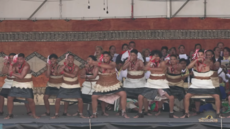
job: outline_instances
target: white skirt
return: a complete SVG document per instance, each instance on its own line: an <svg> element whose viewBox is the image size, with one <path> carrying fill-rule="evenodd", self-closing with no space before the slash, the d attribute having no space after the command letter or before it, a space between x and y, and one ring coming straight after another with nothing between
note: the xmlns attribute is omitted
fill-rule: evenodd
<svg viewBox="0 0 230 129"><path fill-rule="evenodd" d="M6 78L4 81L5 82L2 87L3 88L10 89L13 83L13 80L10 80Z"/></svg>
<svg viewBox="0 0 230 129"><path fill-rule="evenodd" d="M148 79L146 85L145 83L145 87L149 88L160 89L168 89L169 88L168 81L165 79L153 79L155 80L152 79Z"/></svg>
<svg viewBox="0 0 230 129"><path fill-rule="evenodd" d="M93 94L95 85L96 85L96 82L83 81L85 82L82 84L82 90L81 88L82 94L91 95Z"/></svg>
<svg viewBox="0 0 230 129"><path fill-rule="evenodd" d="M192 79L191 83L192 83L189 88L200 89L215 89L215 87L214 87L211 79L204 80L193 78Z"/></svg>
<svg viewBox="0 0 230 129"><path fill-rule="evenodd" d="M141 77L143 78L137 79L126 78L123 85L124 88L143 88L145 86L146 82L145 77Z"/></svg>

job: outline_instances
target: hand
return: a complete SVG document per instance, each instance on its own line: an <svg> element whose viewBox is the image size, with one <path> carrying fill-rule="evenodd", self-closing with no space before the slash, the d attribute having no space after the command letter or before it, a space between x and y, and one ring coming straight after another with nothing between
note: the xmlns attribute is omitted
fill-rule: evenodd
<svg viewBox="0 0 230 129"><path fill-rule="evenodd" d="M129 62L130 60L132 62L134 58L130 56L129 58Z"/></svg>
<svg viewBox="0 0 230 129"><path fill-rule="evenodd" d="M68 65L69 63L70 62L66 59L65 58L64 65Z"/></svg>
<svg viewBox="0 0 230 129"><path fill-rule="evenodd" d="M203 58L198 58L197 61L203 61Z"/></svg>
<svg viewBox="0 0 230 129"><path fill-rule="evenodd" d="M151 61L155 60L155 56L151 56L150 62Z"/></svg>

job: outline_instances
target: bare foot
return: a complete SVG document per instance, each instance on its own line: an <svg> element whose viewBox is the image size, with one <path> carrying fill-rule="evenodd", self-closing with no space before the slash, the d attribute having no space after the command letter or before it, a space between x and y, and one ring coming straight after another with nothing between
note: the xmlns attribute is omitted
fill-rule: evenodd
<svg viewBox="0 0 230 129"><path fill-rule="evenodd" d="M180 118L176 116L174 115L173 114L173 118Z"/></svg>
<svg viewBox="0 0 230 129"><path fill-rule="evenodd" d="M55 119L59 117L59 116L60 115L56 114L52 117L51 118L51 119Z"/></svg>
<svg viewBox="0 0 230 129"><path fill-rule="evenodd" d="M13 114L12 114L10 115L9 115L3 119L9 119L13 118Z"/></svg>
<svg viewBox="0 0 230 129"><path fill-rule="evenodd" d="M147 111L146 112L145 110L144 115L151 116L153 115Z"/></svg>
<svg viewBox="0 0 230 129"><path fill-rule="evenodd" d="M35 119L39 119L41 117L35 116L37 115L33 115L34 120Z"/></svg>
<svg viewBox="0 0 230 129"><path fill-rule="evenodd" d="M188 113L184 113L186 114L179 118L189 118L190 116Z"/></svg>
<svg viewBox="0 0 230 129"><path fill-rule="evenodd" d="M230 118L230 116L229 116L225 118Z"/></svg>
<svg viewBox="0 0 230 129"><path fill-rule="evenodd" d="M108 117L110 115L105 112L102 112L102 116L104 116Z"/></svg>
<svg viewBox="0 0 230 129"><path fill-rule="evenodd" d="M144 114L142 113L137 113L139 114L132 118L144 118Z"/></svg>
<svg viewBox="0 0 230 129"><path fill-rule="evenodd" d="M161 111L158 111L155 115L155 116L159 116L161 113Z"/></svg>
<svg viewBox="0 0 230 129"><path fill-rule="evenodd" d="M78 113L78 112L72 115L73 116L79 116L81 118L89 118L84 116L83 115L82 113Z"/></svg>
<svg viewBox="0 0 230 129"><path fill-rule="evenodd" d="M63 116L72 116L68 113L63 113Z"/></svg>
<svg viewBox="0 0 230 129"><path fill-rule="evenodd" d="M97 118L97 114L93 114L90 118Z"/></svg>
<svg viewBox="0 0 230 129"><path fill-rule="evenodd" d="M127 112L123 112L122 115L122 117L127 118L125 119L129 118L126 113Z"/></svg>
<svg viewBox="0 0 230 129"><path fill-rule="evenodd" d="M49 112L45 112L45 113L40 116L50 116L50 113Z"/></svg>

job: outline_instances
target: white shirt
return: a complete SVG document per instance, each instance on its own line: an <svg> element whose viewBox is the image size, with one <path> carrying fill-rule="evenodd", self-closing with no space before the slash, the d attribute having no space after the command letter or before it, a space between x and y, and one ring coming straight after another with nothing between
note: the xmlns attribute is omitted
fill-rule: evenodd
<svg viewBox="0 0 230 129"><path fill-rule="evenodd" d="M126 52L122 54L121 61L123 61L130 56L128 51L126 51ZM137 58L143 61L144 63L144 60L140 52L138 52Z"/></svg>
<svg viewBox="0 0 230 129"><path fill-rule="evenodd" d="M185 54L179 54L179 59L183 59L187 60L188 58L189 57Z"/></svg>
<svg viewBox="0 0 230 129"><path fill-rule="evenodd" d="M115 62L116 62L116 59L119 54L115 53L113 56L112 61Z"/></svg>
<svg viewBox="0 0 230 129"><path fill-rule="evenodd" d="M119 81L122 81L122 79L127 77L127 70L121 70L119 74L119 72L116 68L116 72L117 78Z"/></svg>

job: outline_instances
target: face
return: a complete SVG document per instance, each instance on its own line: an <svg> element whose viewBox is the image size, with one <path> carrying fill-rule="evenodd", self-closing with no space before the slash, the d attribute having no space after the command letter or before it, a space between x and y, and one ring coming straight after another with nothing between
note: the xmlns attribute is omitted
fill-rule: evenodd
<svg viewBox="0 0 230 129"><path fill-rule="evenodd" d="M216 56L217 55L220 55L220 48L217 47L214 52Z"/></svg>
<svg viewBox="0 0 230 129"><path fill-rule="evenodd" d="M208 51L207 53L206 51L206 59L207 59L211 60L213 56L213 54L212 53Z"/></svg>
<svg viewBox="0 0 230 129"><path fill-rule="evenodd" d="M223 50L224 46L221 42L219 45L218 43L218 48L220 48L220 50Z"/></svg>
<svg viewBox="0 0 230 129"><path fill-rule="evenodd" d="M204 53L203 52L199 52L198 54L198 58L204 58Z"/></svg>
<svg viewBox="0 0 230 129"><path fill-rule="evenodd" d="M179 49L179 51L182 55L184 53L185 49L182 45Z"/></svg>
<svg viewBox="0 0 230 129"><path fill-rule="evenodd" d="M134 43L130 43L129 45L129 49L135 49L135 44Z"/></svg>
<svg viewBox="0 0 230 129"><path fill-rule="evenodd" d="M133 60L136 60L137 59L137 55L135 53L131 53L130 56Z"/></svg>
<svg viewBox="0 0 230 129"><path fill-rule="evenodd" d="M116 48L114 47L113 47L110 49L110 53L115 53L116 52Z"/></svg>
<svg viewBox="0 0 230 129"><path fill-rule="evenodd" d="M55 64L57 61L57 59L53 58L50 59L51 63L51 64Z"/></svg>
<svg viewBox="0 0 230 129"><path fill-rule="evenodd" d="M23 64L25 59L22 57L18 57L17 60L18 64Z"/></svg>
<svg viewBox="0 0 230 129"><path fill-rule="evenodd" d="M109 62L111 58L108 54L104 54L103 56L103 60L105 63Z"/></svg>
<svg viewBox="0 0 230 129"><path fill-rule="evenodd" d="M159 55L155 55L157 54L153 55L155 56L155 60L158 61L160 61L160 59Z"/></svg>
<svg viewBox="0 0 230 129"><path fill-rule="evenodd" d="M129 50L128 49L128 46L124 45L126 46L123 46L122 50L125 51Z"/></svg>
<svg viewBox="0 0 230 129"><path fill-rule="evenodd" d="M180 64L182 65L182 69L185 69L186 67L186 62L185 61L181 61Z"/></svg>
<svg viewBox="0 0 230 129"><path fill-rule="evenodd" d="M166 49L164 49L161 51L163 56L166 56L167 52Z"/></svg>
<svg viewBox="0 0 230 129"><path fill-rule="evenodd" d="M224 48L224 53L223 53L225 57L228 57L229 56L229 52L225 49Z"/></svg>
<svg viewBox="0 0 230 129"><path fill-rule="evenodd" d="M90 64L91 64L93 60L91 59L93 58L88 57L87 59L87 63Z"/></svg>
<svg viewBox="0 0 230 129"><path fill-rule="evenodd" d="M147 57L151 54L150 53L148 50L145 50L144 56Z"/></svg>
<svg viewBox="0 0 230 129"><path fill-rule="evenodd" d="M15 56L9 56L9 62L12 62L13 61L13 57Z"/></svg>
<svg viewBox="0 0 230 129"><path fill-rule="evenodd" d="M98 55L102 54L102 50L98 47L96 47L96 55Z"/></svg>
<svg viewBox="0 0 230 129"><path fill-rule="evenodd" d="M171 49L170 51L170 55L175 55L176 53L175 49Z"/></svg>
<svg viewBox="0 0 230 129"><path fill-rule="evenodd" d="M201 49L201 46L200 45L196 45L195 49Z"/></svg>
<svg viewBox="0 0 230 129"><path fill-rule="evenodd" d="M74 60L73 56L68 56L68 58L67 59L69 63L73 63L74 61Z"/></svg>
<svg viewBox="0 0 230 129"><path fill-rule="evenodd" d="M176 64L177 63L177 59L174 57L170 57L170 60L171 64Z"/></svg>

